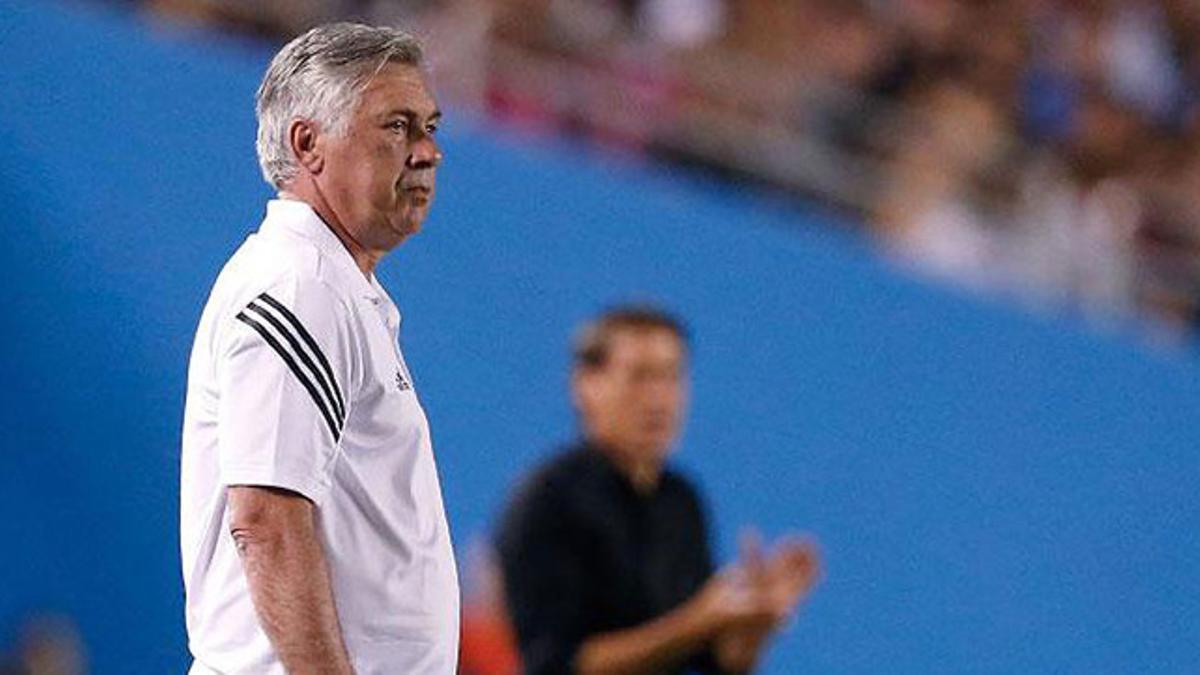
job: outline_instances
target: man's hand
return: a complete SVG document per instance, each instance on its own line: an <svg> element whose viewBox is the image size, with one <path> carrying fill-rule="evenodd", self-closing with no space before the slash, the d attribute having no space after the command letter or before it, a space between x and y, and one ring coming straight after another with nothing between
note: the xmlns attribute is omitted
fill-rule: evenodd
<svg viewBox="0 0 1200 675"><path fill-rule="evenodd" d="M719 632L714 642L714 653L719 664L726 670L742 672L751 670L757 662L762 649L772 632L788 619L801 598L805 596L819 578L820 566L816 548L811 542L798 539L787 539L768 557L764 556L759 535L752 530L743 534L741 544L741 557L732 576L740 581L740 592L747 602L755 605L763 618L758 621L733 625Z"/></svg>
<svg viewBox="0 0 1200 675"><path fill-rule="evenodd" d="M766 565L766 581L772 605L781 619L790 616L801 599L805 597L820 579L821 569L819 554L815 545L809 540L789 538L777 546Z"/></svg>
<svg viewBox="0 0 1200 675"><path fill-rule="evenodd" d="M746 584L741 569L735 566L713 575L697 593L679 607L653 620L633 628L593 636L582 644L576 658L575 670L582 675L649 675L677 665L706 647L724 633L767 633L777 620L775 608L762 588Z"/></svg>
<svg viewBox="0 0 1200 675"><path fill-rule="evenodd" d="M299 494L275 488L247 486L232 486L227 489L230 531L238 551L259 620L288 673L350 675L353 671L343 644L325 558L317 537L314 505Z"/></svg>
<svg viewBox="0 0 1200 675"><path fill-rule="evenodd" d="M763 585L747 581L747 570L740 566L734 566L715 574L685 606L694 614L706 633L713 635L733 630L747 630L767 628L776 622L776 612Z"/></svg>
<svg viewBox="0 0 1200 675"><path fill-rule="evenodd" d="M742 560L711 577L692 598L676 609L656 619L634 628L593 636L583 643L576 658L576 672L586 675L640 675L658 672L678 664L711 644L719 665L726 670L743 672L752 668L767 637L790 613L799 599L815 583L819 568L813 546L800 542L788 542L768 558L763 558L756 536L743 542Z"/></svg>

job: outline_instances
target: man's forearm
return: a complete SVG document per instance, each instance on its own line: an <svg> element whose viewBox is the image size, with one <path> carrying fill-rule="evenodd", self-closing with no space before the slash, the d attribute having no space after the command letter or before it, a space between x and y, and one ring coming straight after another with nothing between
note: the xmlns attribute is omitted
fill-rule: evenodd
<svg viewBox="0 0 1200 675"><path fill-rule="evenodd" d="M241 528L234 526L233 533L252 598L259 620L287 671L293 674L316 673L349 674L353 671L341 636L326 559L317 539L311 513L297 514L294 508L285 505L282 510L267 508L273 515Z"/></svg>
<svg viewBox="0 0 1200 675"><path fill-rule="evenodd" d="M594 636L585 641L580 648L575 661L575 671L580 675L638 675L657 672L665 667L682 662L706 646L712 634L712 629L703 617L686 605L678 609L637 627Z"/></svg>
<svg viewBox="0 0 1200 675"><path fill-rule="evenodd" d="M771 634L771 626L755 628L745 628L728 631L714 639L713 653L716 663L721 670L730 673L747 673L754 669Z"/></svg>

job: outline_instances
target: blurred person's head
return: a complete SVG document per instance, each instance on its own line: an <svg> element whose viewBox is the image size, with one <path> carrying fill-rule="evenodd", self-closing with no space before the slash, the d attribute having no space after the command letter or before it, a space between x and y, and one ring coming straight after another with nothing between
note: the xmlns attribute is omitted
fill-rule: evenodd
<svg viewBox="0 0 1200 675"><path fill-rule="evenodd" d="M886 12L892 15L892 19L910 38L914 47L921 51L939 52L951 47L957 41L963 39L963 30L970 27L965 25L971 5L955 0L902 0L886 5Z"/></svg>
<svg viewBox="0 0 1200 675"><path fill-rule="evenodd" d="M683 323L661 310L642 306L623 306L606 312L583 326L576 336L573 353L572 398L587 438L628 466L646 467L655 472L662 465L680 431L688 398L687 335Z"/></svg>
<svg viewBox="0 0 1200 675"><path fill-rule="evenodd" d="M874 16L868 3L863 0L811 0L806 3L808 31L804 38L811 48L807 60L812 62L807 66L846 86L864 87L869 85L888 64L887 60L895 47L893 34Z"/></svg>
<svg viewBox="0 0 1200 675"><path fill-rule="evenodd" d="M911 164L954 177L956 181L969 181L1002 149L1009 123L1005 111L995 100L964 77L952 72L929 75L904 101L918 123L900 138L900 154Z"/></svg>
<svg viewBox="0 0 1200 675"><path fill-rule="evenodd" d="M802 36L809 25L805 20L809 15L807 2L779 2L775 0L741 0L727 4L728 18L724 41L726 47L766 64L796 66L796 59L804 53L798 36Z"/></svg>
<svg viewBox="0 0 1200 675"><path fill-rule="evenodd" d="M977 32L960 46L960 57L964 63L964 76L976 87L1007 108L1013 108L1020 103L1020 90L1033 54L1028 15L1009 3L985 3L974 7L971 17L975 25L987 26L987 30Z"/></svg>
<svg viewBox="0 0 1200 675"><path fill-rule="evenodd" d="M892 158L876 198L873 217L876 232L892 246L907 250L915 240L920 247L929 246L928 225L946 218L945 214L952 213L956 222L984 222L979 201L980 189L990 177L989 172L1005 154L1008 137L1008 121L1004 110L990 97L963 78L951 73L940 73L920 83L904 100L912 121L895 134ZM948 240L935 243L940 248Z"/></svg>
<svg viewBox="0 0 1200 675"><path fill-rule="evenodd" d="M346 23L321 25L292 40L273 58L255 98L258 123L257 150L264 177L282 193L310 203L324 219L335 221L368 253L381 255L420 229L433 198L436 170L442 156L433 135L440 116L422 67L422 47L414 37L398 29Z"/></svg>
<svg viewBox="0 0 1200 675"><path fill-rule="evenodd" d="M1094 183L1122 172L1143 147L1147 139L1147 129L1135 111L1104 93L1099 87L1092 87L1085 95L1075 112L1071 131L1067 141L1067 154L1070 165L1078 180L1086 184Z"/></svg>

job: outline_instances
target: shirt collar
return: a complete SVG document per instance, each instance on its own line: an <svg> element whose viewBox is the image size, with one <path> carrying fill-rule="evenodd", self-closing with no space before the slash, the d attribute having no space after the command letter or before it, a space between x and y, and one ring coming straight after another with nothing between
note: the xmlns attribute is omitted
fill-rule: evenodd
<svg viewBox="0 0 1200 675"><path fill-rule="evenodd" d="M399 313L391 299L373 274L368 278L361 270L344 244L309 204L298 200L281 198L268 201L266 215L259 232L266 235L276 232L280 232L306 239L349 280L356 294L374 304L386 303L399 321Z"/></svg>
<svg viewBox="0 0 1200 675"><path fill-rule="evenodd" d="M605 475L607 479L620 486L621 491L632 498L643 501L656 499L661 493L664 479L667 473L667 466L662 467L658 483L651 490L644 492L637 488L630 477L619 467L616 461L603 446L590 439L583 437L577 442L577 446L590 461L597 471Z"/></svg>

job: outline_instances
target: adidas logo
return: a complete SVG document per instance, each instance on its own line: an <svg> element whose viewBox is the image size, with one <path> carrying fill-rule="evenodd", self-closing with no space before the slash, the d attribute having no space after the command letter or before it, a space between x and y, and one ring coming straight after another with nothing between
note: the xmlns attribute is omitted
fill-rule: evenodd
<svg viewBox="0 0 1200 675"><path fill-rule="evenodd" d="M397 370L395 376L395 381L398 391L406 391L411 389L411 385L404 376L401 371Z"/></svg>

